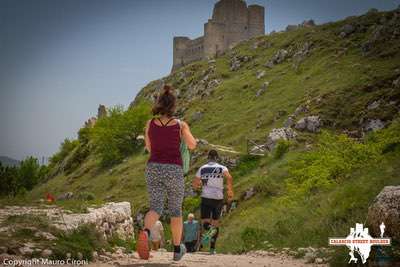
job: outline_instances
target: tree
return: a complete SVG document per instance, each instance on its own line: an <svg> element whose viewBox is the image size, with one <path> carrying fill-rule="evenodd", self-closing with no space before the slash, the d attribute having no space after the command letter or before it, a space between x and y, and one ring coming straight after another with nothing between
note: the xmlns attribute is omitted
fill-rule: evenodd
<svg viewBox="0 0 400 267"><path fill-rule="evenodd" d="M143 130L146 122L150 116L150 109L148 105L143 104L136 107L126 110L126 112L122 106L117 106L110 108L107 116L99 119L91 131L91 139L93 140L95 152L100 156L102 166L109 166L121 162L122 159L132 154L138 147L138 143L137 139L138 135L143 134Z"/></svg>

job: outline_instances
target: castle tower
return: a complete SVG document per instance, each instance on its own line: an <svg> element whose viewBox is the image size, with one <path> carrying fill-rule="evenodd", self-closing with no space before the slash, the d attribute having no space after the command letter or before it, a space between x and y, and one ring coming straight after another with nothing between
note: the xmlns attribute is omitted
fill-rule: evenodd
<svg viewBox="0 0 400 267"><path fill-rule="evenodd" d="M249 24L248 38L251 38L265 34L265 10L263 6L255 5L250 5L248 8L249 15L248 16L248 26Z"/></svg>
<svg viewBox="0 0 400 267"><path fill-rule="evenodd" d="M191 41L188 37L174 37L173 64L172 72L182 66L197 60L210 58L219 56L235 44L253 37L265 34L265 30L264 7L257 5L252 5L248 6L244 0L220 0L215 4L211 18L204 25L204 37L200 37Z"/></svg>

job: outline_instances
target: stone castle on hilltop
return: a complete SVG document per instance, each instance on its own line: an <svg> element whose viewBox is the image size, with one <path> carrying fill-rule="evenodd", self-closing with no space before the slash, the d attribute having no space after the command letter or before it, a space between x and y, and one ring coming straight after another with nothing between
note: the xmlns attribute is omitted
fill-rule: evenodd
<svg viewBox="0 0 400 267"><path fill-rule="evenodd" d="M172 72L180 67L192 62L199 60L215 57L223 53L234 44L253 37L265 34L265 30L264 7L257 5L247 5L244 0L220 0L215 4L212 17L208 22L204 24L204 35L192 40L187 37L174 37L173 42L173 63Z"/></svg>

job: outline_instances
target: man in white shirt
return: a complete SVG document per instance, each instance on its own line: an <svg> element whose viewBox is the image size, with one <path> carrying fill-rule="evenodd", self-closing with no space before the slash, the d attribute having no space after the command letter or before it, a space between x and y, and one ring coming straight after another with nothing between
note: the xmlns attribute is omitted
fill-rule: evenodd
<svg viewBox="0 0 400 267"><path fill-rule="evenodd" d="M202 241L203 245L207 244L210 240L210 253L215 255L215 246L219 231L219 220L223 206L224 194L224 178L226 178L227 188L227 192L228 202L232 201L234 196L233 189L233 179L229 172L227 167L217 163L219 156L216 150L210 150L208 156L208 163L199 168L193 181L193 187L196 189L202 188L201 199L201 217L203 228L205 232L203 235Z"/></svg>
<svg viewBox="0 0 400 267"><path fill-rule="evenodd" d="M151 229L150 232L150 237L151 241L152 249L153 250L157 251L162 245L164 238L164 229L162 224L161 221L158 220Z"/></svg>

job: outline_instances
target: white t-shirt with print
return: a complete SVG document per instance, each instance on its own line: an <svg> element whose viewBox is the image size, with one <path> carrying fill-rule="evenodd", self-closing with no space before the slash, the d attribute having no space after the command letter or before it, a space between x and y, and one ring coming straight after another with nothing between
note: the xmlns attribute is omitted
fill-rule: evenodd
<svg viewBox="0 0 400 267"><path fill-rule="evenodd" d="M228 168L222 165L215 162L208 162L208 163L200 167L195 176L201 178L202 184L202 192L201 197L213 199L223 199L224 180L224 176L223 172L228 171Z"/></svg>

